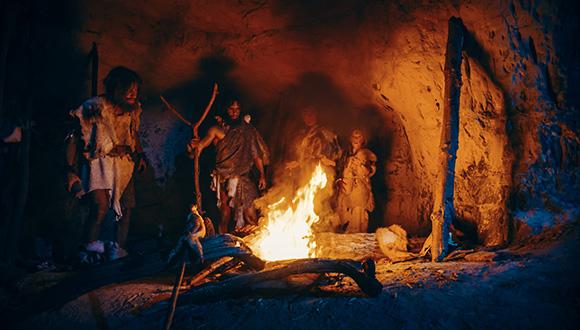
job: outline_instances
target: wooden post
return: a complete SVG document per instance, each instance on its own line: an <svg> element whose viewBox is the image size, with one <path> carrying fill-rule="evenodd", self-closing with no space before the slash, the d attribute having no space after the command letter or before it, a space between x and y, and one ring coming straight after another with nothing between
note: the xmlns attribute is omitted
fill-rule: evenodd
<svg viewBox="0 0 580 330"><path fill-rule="evenodd" d="M444 73L445 77L445 84L442 128L440 144L440 167L436 180L437 184L434 191L434 204L431 216L432 225L431 244L431 251L432 261L440 261L446 256L449 238L449 228L452 222L454 211L453 201L455 164L458 145L459 115L461 80L461 65L464 34L463 36L464 27L460 18L452 17L449 21Z"/></svg>

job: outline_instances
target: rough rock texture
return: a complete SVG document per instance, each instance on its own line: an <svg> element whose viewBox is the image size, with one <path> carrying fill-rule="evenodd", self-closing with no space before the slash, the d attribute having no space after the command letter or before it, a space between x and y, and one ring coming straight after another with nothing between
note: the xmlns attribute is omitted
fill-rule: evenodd
<svg viewBox="0 0 580 330"><path fill-rule="evenodd" d="M507 207L510 189L510 175L512 159L508 136L506 130L506 114L504 99L500 89L488 77L477 61L465 56L462 72L464 79L462 90L459 138L459 147L457 156L455 190L456 199L455 203L456 213L459 218L457 226L462 227L462 221L466 222L476 229L479 238L487 245L500 245L506 242L508 238L509 213Z"/></svg>
<svg viewBox="0 0 580 330"><path fill-rule="evenodd" d="M428 233L442 116L444 46L447 35L447 20L452 16L461 17L467 30L460 115L460 131L455 190L458 224L471 231L485 245L499 245L507 241L513 215L525 223L529 213L567 214L564 218L577 217L578 198L578 126L576 110L580 102L570 91L579 82L580 72L575 64L580 54L574 38L578 29L573 6L566 1L404 1L373 2L341 0L327 4L309 1L223 1L147 0L136 2L90 0L81 8L82 27L75 31L81 52L88 53L92 42L97 42L101 53L101 79L111 66L126 65L141 73L146 83L144 134L146 150L154 164L156 181L164 184L165 201L140 216L174 214L178 203L170 198L188 190L179 185L190 185L189 177L179 172L179 158L190 133L166 111L162 113L157 94L162 93L188 116L198 116L209 95L214 79L222 84L222 98L233 92L241 95L244 107L255 115L254 121L272 147L275 160L282 158L286 137L279 132L292 132L297 123L295 112L307 103L316 104L326 124L344 137L353 123L371 131L370 141L383 165L373 188L384 213L378 225L401 224L411 235ZM158 203L159 191L150 179L137 185L151 200L141 200L144 204ZM183 162L182 171L190 171Z"/></svg>

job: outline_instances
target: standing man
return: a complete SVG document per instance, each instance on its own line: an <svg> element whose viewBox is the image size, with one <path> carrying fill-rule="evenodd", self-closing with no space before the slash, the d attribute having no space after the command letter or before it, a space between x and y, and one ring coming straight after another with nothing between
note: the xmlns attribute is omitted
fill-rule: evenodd
<svg viewBox="0 0 580 330"><path fill-rule="evenodd" d="M334 179L334 169L341 154L340 148L336 134L318 123L318 114L315 108L310 106L303 109L302 116L304 127L297 135L291 151L291 160L286 164L286 168L291 170L296 168L316 166L319 161L331 173Z"/></svg>
<svg viewBox="0 0 580 330"><path fill-rule="evenodd" d="M298 133L293 143L290 156L292 160L286 163L286 170L291 171L293 179L293 185L295 189L308 182L316 166L320 163L327 177L328 182L334 182L336 175L336 169L337 163L341 155L341 149L339 145L337 135L333 132L319 124L317 110L313 107L306 107L302 112L302 119L305 127ZM318 193L315 200L315 212L324 220L317 223L316 231L332 231L337 225L338 217L335 211L334 194L334 188L332 184L327 184L325 188Z"/></svg>
<svg viewBox="0 0 580 330"><path fill-rule="evenodd" d="M116 242L110 245L111 259L127 255L124 249L130 222L131 212L135 205L134 187L132 179L136 162L139 172L143 171L147 165L138 134L142 109L138 99L142 80L134 71L120 66L111 70L104 80L105 94L90 99L69 114L79 120L79 128L67 137L66 167L67 177L67 189L79 198L85 194L90 201L90 210L86 225L84 252L102 254L106 251L103 242L99 240L100 228L109 210L113 210L117 225ZM81 253L81 259L88 254Z"/></svg>
<svg viewBox="0 0 580 330"><path fill-rule="evenodd" d="M235 225L236 230L242 228L246 222L250 224L257 224L257 213L253 203L258 196L255 183L251 181L249 174L254 165L258 169L259 175L258 186L260 190L266 189L266 181L263 167L269 163L269 152L260 134L248 121L242 119L239 101L235 100L227 107L227 116L223 121L221 125L210 128L206 136L200 140L192 140L188 147L189 154L195 152L199 153L213 142L216 147L216 166L212 174L213 179L212 189L216 191L221 217L219 228L220 233L227 233L230 225L232 209L234 211Z"/></svg>
<svg viewBox="0 0 580 330"><path fill-rule="evenodd" d="M338 211L342 226L346 225L346 233L367 233L369 218L368 213L374 210L374 201L370 179L376 172L376 165L377 157L371 150L364 148L365 144L365 137L363 133L360 129L354 129L350 137L350 148L341 161L342 170L338 182L339 189L338 196Z"/></svg>

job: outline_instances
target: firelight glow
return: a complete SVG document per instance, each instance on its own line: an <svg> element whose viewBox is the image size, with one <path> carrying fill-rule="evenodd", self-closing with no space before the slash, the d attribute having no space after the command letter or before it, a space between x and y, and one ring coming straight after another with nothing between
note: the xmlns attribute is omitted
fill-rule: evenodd
<svg viewBox="0 0 580 330"><path fill-rule="evenodd" d="M314 199L318 191L326 186L327 178L320 164L318 164L309 182L298 190L290 204L283 198L269 206L264 219L264 224L253 241L250 245L255 254L264 260L270 261L314 257L316 244L312 239L312 225L319 221L319 217L314 210Z"/></svg>

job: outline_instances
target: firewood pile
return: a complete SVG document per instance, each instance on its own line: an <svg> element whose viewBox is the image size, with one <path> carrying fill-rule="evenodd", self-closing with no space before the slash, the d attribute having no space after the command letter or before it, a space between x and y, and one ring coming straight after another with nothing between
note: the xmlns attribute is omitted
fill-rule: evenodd
<svg viewBox="0 0 580 330"><path fill-rule="evenodd" d="M178 304L189 303L198 303L258 293L299 292L316 284L306 276L301 280L297 280L297 275L310 274L340 273L352 278L366 295L373 297L379 295L383 285L376 279L374 261L369 259L362 262L351 260L307 259L268 263L255 256L241 238L226 234L202 238L200 242L203 247L205 261L201 268L197 265L188 264L189 276L184 280L185 288L178 300ZM32 316L61 306L84 294L113 283L119 283L173 271L167 265L166 253L156 252L145 255L133 255L110 262L79 271L61 282L43 291L24 297L15 302L12 308L4 312L3 318L10 324L15 324Z"/></svg>

